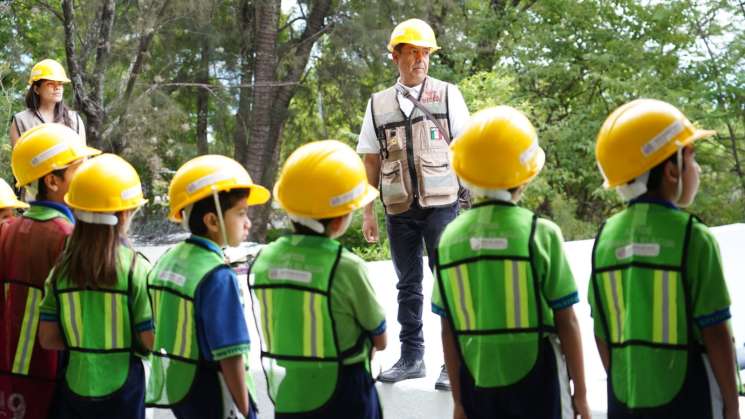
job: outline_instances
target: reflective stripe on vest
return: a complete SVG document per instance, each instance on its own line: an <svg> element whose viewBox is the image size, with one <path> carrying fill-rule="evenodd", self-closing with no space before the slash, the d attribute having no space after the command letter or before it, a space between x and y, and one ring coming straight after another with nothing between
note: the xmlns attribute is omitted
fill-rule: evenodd
<svg viewBox="0 0 745 419"><path fill-rule="evenodd" d="M517 329L524 328L529 326L528 312L529 308L531 295L528 294L528 263L523 261L512 260L504 262L505 270L505 294L507 327L511 329Z"/></svg>
<svg viewBox="0 0 745 419"><path fill-rule="evenodd" d="M132 249L122 245L117 250L118 267L117 272L117 282L104 288L79 289L69 277L58 277L53 285L54 293L58 303L58 315L69 356L68 366L65 372L66 385L74 394L86 398L106 397L123 387L129 375L131 358L134 354L134 318L130 308L130 300L132 293L132 284L137 255Z"/></svg>
<svg viewBox="0 0 745 419"><path fill-rule="evenodd" d="M590 291L594 294L593 315L605 333L611 358L609 374L609 382L613 397L628 408L654 408L664 406L676 397L686 382L691 361L700 357L700 344L693 337L693 322L685 270L689 239L695 219L688 214L654 204L638 203L611 217L600 230L593 249L593 268Z"/></svg>
<svg viewBox="0 0 745 419"><path fill-rule="evenodd" d="M305 293L303 304L303 310L306 314L303 327L303 355L307 357L317 358L321 358L325 356L323 344L323 314L321 304L324 300L318 294L311 292Z"/></svg>
<svg viewBox="0 0 745 419"><path fill-rule="evenodd" d="M42 291L36 288L30 287L28 289L25 307L26 307L22 321L22 325L13 363L12 372L16 374L28 375L31 358L37 333L39 318L39 308L42 298Z"/></svg>
<svg viewBox="0 0 745 419"><path fill-rule="evenodd" d="M250 268L250 276L254 280L249 285L252 295L256 297L260 313L253 312L262 342L262 364L267 378L269 394L277 412L286 413L310 412L323 407L335 393L340 371L345 355L340 350L331 311L331 290L334 272L343 251L341 246L337 241L317 236L292 235L280 238L263 249ZM359 351L349 354L358 355Z"/></svg>
<svg viewBox="0 0 745 419"><path fill-rule="evenodd" d="M549 314L550 309L541 295L539 281L532 265L533 243L537 219L530 211L507 203L491 202L477 205L463 213L445 229L438 245L436 275L444 308L451 322L462 362L478 387L493 388L512 385L529 374L537 363L545 332L552 330Z"/></svg>
<svg viewBox="0 0 745 419"><path fill-rule="evenodd" d="M66 338L69 346L77 348L82 347L83 323L80 308L81 305L79 293L70 292L60 294L60 311L63 327L66 332Z"/></svg>

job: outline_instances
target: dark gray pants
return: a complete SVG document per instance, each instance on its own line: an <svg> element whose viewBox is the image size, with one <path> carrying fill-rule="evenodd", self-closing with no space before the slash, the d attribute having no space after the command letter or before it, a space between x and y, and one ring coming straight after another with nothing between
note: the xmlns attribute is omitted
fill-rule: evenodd
<svg viewBox="0 0 745 419"><path fill-rule="evenodd" d="M424 354L424 340L422 330L423 295L422 291L423 269L423 244L426 248L429 256L433 255L441 234L445 228L458 214L457 201L450 206L435 208L420 208L416 203L406 212L396 215L386 215L386 224L390 245L390 251L397 276L398 302L398 321L401 326L400 338L401 344L401 357L407 359L422 359ZM434 259L429 257L429 270L434 268Z"/></svg>

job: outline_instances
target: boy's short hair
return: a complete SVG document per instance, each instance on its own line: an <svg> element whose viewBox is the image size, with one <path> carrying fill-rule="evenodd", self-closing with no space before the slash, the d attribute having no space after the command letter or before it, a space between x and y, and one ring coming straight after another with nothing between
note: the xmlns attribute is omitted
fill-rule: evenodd
<svg viewBox="0 0 745 419"><path fill-rule="evenodd" d="M203 219L206 214L211 213L216 213L215 201L212 195L194 203L188 221L189 230L194 234L202 236L206 235L207 231L207 227L204 223ZM218 197L223 215L237 203L248 198L250 191L249 189L232 189L234 190L219 192Z"/></svg>
<svg viewBox="0 0 745 419"><path fill-rule="evenodd" d="M38 186L37 185L38 190L35 199L38 200L47 200L47 193L48 193L44 179L48 175L46 174L40 178L36 181ZM59 178L64 179L67 168L55 170L49 173Z"/></svg>
<svg viewBox="0 0 745 419"><path fill-rule="evenodd" d="M672 162L673 164L677 164L677 154L674 154L650 170L648 179L647 184L647 191L656 191L660 188L664 174L664 169L668 162Z"/></svg>

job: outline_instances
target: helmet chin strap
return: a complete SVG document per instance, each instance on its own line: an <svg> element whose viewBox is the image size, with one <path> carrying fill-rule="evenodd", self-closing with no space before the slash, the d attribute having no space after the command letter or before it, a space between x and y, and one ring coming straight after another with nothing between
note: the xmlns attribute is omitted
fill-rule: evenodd
<svg viewBox="0 0 745 419"><path fill-rule="evenodd" d="M219 197L218 192L213 185L212 190L212 195L214 200L216 211L218 217L220 230L224 244L220 247L225 248L229 246L228 239L221 206L219 201Z"/></svg>
<svg viewBox="0 0 745 419"><path fill-rule="evenodd" d="M683 207L688 205L681 205L680 200L682 196L683 190L683 179L682 181L683 173L683 153L684 147L681 143L676 141L677 150L676 153L678 175L676 183L676 191L675 202L678 206Z"/></svg>

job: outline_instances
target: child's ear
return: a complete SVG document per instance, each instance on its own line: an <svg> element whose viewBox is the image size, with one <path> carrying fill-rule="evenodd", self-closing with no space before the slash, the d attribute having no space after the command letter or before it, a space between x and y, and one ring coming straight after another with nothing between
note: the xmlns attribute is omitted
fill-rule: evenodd
<svg viewBox="0 0 745 419"><path fill-rule="evenodd" d="M209 212L204 215L202 220L208 231L215 233L219 233L219 221L217 215L213 212Z"/></svg>
<svg viewBox="0 0 745 419"><path fill-rule="evenodd" d="M47 190L55 192L59 190L59 183L60 179L55 175L53 173L49 173L43 177L43 181Z"/></svg>
<svg viewBox="0 0 745 419"><path fill-rule="evenodd" d="M678 173L678 169L677 164L669 160L665 164L663 172L663 179L667 182L672 184L676 184L678 180L680 173Z"/></svg>

